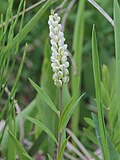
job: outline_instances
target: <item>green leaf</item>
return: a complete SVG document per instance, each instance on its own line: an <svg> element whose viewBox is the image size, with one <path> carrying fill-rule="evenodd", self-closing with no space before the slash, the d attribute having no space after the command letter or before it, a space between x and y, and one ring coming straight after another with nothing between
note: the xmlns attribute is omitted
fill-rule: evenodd
<svg viewBox="0 0 120 160"><path fill-rule="evenodd" d="M57 141L55 137L51 131L50 131L48 127L47 127L41 122L29 116L27 116L23 114L22 114L24 118L25 118L31 122L39 127L49 135L50 138L51 136L51 140L52 138L57 145Z"/></svg>
<svg viewBox="0 0 120 160"><path fill-rule="evenodd" d="M104 64L102 66L102 82L104 83L105 87L105 88L109 89L110 81L110 75L108 67Z"/></svg>
<svg viewBox="0 0 120 160"><path fill-rule="evenodd" d="M10 138L10 139L15 147L18 154L21 160L32 160L32 159L25 150L16 138L10 131L8 131ZM25 157L25 155L26 155L26 156Z"/></svg>
<svg viewBox="0 0 120 160"><path fill-rule="evenodd" d="M73 103L74 99L74 97L71 98L71 99L64 109L63 108L62 114L60 118L59 124L58 128L59 126L59 129L63 127L63 124L66 120L67 113L68 113ZM65 127L65 126L64 125L64 127Z"/></svg>
<svg viewBox="0 0 120 160"><path fill-rule="evenodd" d="M38 85L29 78L29 80L32 85L41 96L43 100L47 103L52 110L59 116L59 112L56 108L54 104L50 98Z"/></svg>
<svg viewBox="0 0 120 160"><path fill-rule="evenodd" d="M107 148L108 152L109 160L118 160L118 156L114 145L111 140L108 134L109 133L106 134L107 140ZM102 145L105 145L103 144L102 143L100 135L100 130L97 117L96 115L92 113L93 120L95 125L97 138L98 140L99 145L102 150Z"/></svg>
<svg viewBox="0 0 120 160"><path fill-rule="evenodd" d="M119 160L118 155L116 151L115 147L111 140L110 136L107 134L107 142L109 154L109 160Z"/></svg>
<svg viewBox="0 0 120 160"><path fill-rule="evenodd" d="M93 65L94 79L95 87L96 95L97 103L97 107L101 108L100 107L101 97L101 81L100 74L100 70L99 66L100 68L99 61L98 50L97 41L95 27L95 25L93 25L92 36L92 59Z"/></svg>
<svg viewBox="0 0 120 160"><path fill-rule="evenodd" d="M58 160L62 160L62 159L66 145L70 137L70 135L63 143L60 149L60 151L58 155Z"/></svg>
<svg viewBox="0 0 120 160"><path fill-rule="evenodd" d="M91 133L93 132L89 129L83 128L85 129L83 129L85 134L94 144L98 145L98 142L96 137L94 133Z"/></svg>
<svg viewBox="0 0 120 160"><path fill-rule="evenodd" d="M120 92L120 17L119 19L120 15L120 8L117 0L114 0L114 21L115 25L114 30L115 39L115 43L116 59L116 89L117 95L116 93L117 99L117 106L116 106L118 110L118 115L120 115L120 97L119 98ZM119 117L119 124L120 122L120 116Z"/></svg>
<svg viewBox="0 0 120 160"><path fill-rule="evenodd" d="M34 160L32 159L31 158L30 156L25 154L24 152L23 154L24 160Z"/></svg>
<svg viewBox="0 0 120 160"><path fill-rule="evenodd" d="M106 109L110 107L108 107L110 103L110 101L109 90L106 88L104 83L102 81L101 83L101 92L102 102Z"/></svg>
<svg viewBox="0 0 120 160"><path fill-rule="evenodd" d="M72 98L63 110L62 114L60 118L59 125L59 129L63 131L64 131L65 128L68 122L71 117L71 115L72 115L74 111L77 106L77 105L82 97L83 97L84 94L80 96L76 101L76 102L73 103L74 99L75 98Z"/></svg>
<svg viewBox="0 0 120 160"><path fill-rule="evenodd" d="M49 160L53 160L51 156L48 154L47 155Z"/></svg>
<svg viewBox="0 0 120 160"><path fill-rule="evenodd" d="M73 58L76 66L76 69L75 69L72 64L71 70L72 68L71 82L71 86L72 96L74 96L77 98L74 100L77 100L81 94L80 92L81 84L81 79L82 61L83 45L84 30L84 26L85 4L86 0L79 0L78 8L77 10L77 14L75 22L74 32L73 41L73 48L74 54ZM72 124L71 122L72 131L76 134L78 133L79 129L79 119L80 111L80 107L77 107L72 117ZM80 106L79 102L78 105L79 106Z"/></svg>
<svg viewBox="0 0 120 160"><path fill-rule="evenodd" d="M101 85L100 70L98 51L97 40L96 36L95 25L93 25L92 36L92 54L93 66L94 80L95 86L96 98L97 102L98 116L99 132L100 135L99 135L101 139L101 147L103 148L101 148L103 152L103 156L105 160L109 160L108 154L108 150L106 142L106 130L104 121L103 106L102 108L103 103L102 105L101 90Z"/></svg>
<svg viewBox="0 0 120 160"><path fill-rule="evenodd" d="M87 124L93 128L95 127L92 119L87 117L84 118L84 119Z"/></svg>
<svg viewBox="0 0 120 160"><path fill-rule="evenodd" d="M99 146L102 151L103 151L101 138L100 133L99 125L97 116L93 113L92 112L92 116L95 127L96 134Z"/></svg>

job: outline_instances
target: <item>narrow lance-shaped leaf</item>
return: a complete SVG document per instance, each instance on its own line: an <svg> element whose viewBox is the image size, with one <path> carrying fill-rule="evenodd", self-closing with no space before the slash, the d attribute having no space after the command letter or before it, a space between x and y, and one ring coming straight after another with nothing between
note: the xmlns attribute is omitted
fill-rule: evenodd
<svg viewBox="0 0 120 160"><path fill-rule="evenodd" d="M60 151L58 155L58 160L62 160L62 159L66 145L70 137L70 135L63 143L60 149Z"/></svg>
<svg viewBox="0 0 120 160"><path fill-rule="evenodd" d="M102 150L102 143L100 133L100 129L97 116L93 113L92 112L93 123L94 121L95 130L98 142L99 145L101 150Z"/></svg>
<svg viewBox="0 0 120 160"><path fill-rule="evenodd" d="M74 100L74 97L72 97L68 104L67 103L66 108L65 106L62 112L62 114L60 118L59 124L59 128L60 130L63 126L63 122L64 124L68 111L69 113L69 109L72 105Z"/></svg>
<svg viewBox="0 0 120 160"><path fill-rule="evenodd" d="M115 148L114 144L112 142L110 137L108 133L107 133L106 137L107 135L107 144L109 156L109 160L118 160L118 155ZM100 135L100 128L98 122L97 116L96 115L92 113L93 120L95 125L96 133L99 145L100 146L102 147L102 143Z"/></svg>
<svg viewBox="0 0 120 160"><path fill-rule="evenodd" d="M49 160L53 160L52 157L48 154L47 153L48 159Z"/></svg>
<svg viewBox="0 0 120 160"><path fill-rule="evenodd" d="M106 142L106 134L105 127L104 118L102 105L101 98L101 83L100 74L99 61L98 52L97 41L96 36L95 25L93 25L92 36L92 55L93 65L94 81L95 85L96 97L97 102L98 114L98 119L100 131L100 135L102 144L102 148L101 148L103 152L103 155L105 160L109 160L108 151L107 145Z"/></svg>
<svg viewBox="0 0 120 160"><path fill-rule="evenodd" d="M79 89L77 88L81 88L81 78L82 62L82 53L83 43L84 27L84 18L85 4L86 0L79 0L78 9L75 23L73 41L73 48L74 54L73 58L76 66L76 70L72 65L71 69L72 67L72 72L71 81L72 87L71 85L72 96L74 96L77 98L74 100L77 100L81 94ZM74 133L77 134L79 129L79 119L80 111L80 107L78 107L77 107L72 117L72 121L71 126ZM79 103L78 103L78 106L81 104Z"/></svg>
<svg viewBox="0 0 120 160"><path fill-rule="evenodd" d="M39 127L45 132L46 132L51 139L53 139L56 144L57 144L57 141L55 137L48 127L47 127L41 122L36 119L33 118L29 116L27 116L23 114L22 114L24 118L25 118L31 122Z"/></svg>
<svg viewBox="0 0 120 160"><path fill-rule="evenodd" d="M109 133L107 133L107 142L109 153L109 160L119 160L118 155L118 154L114 145L111 140L110 135L109 137Z"/></svg>
<svg viewBox="0 0 120 160"><path fill-rule="evenodd" d="M18 154L21 160L32 160L32 159L25 150L16 138L10 131L8 131L10 138L10 139L15 147ZM26 155L26 156L25 157L25 155Z"/></svg>
<svg viewBox="0 0 120 160"><path fill-rule="evenodd" d="M29 78L30 82L34 88L35 88L38 93L39 94L40 94L42 98L49 106L59 117L59 112L50 98L38 85Z"/></svg>
<svg viewBox="0 0 120 160"><path fill-rule="evenodd" d="M82 97L83 97L84 94L82 95L73 103L74 99L73 97L64 109L60 118L59 125L59 129L63 131L65 128L68 122L71 117L71 116L75 110L75 109L77 106L77 105Z"/></svg>
<svg viewBox="0 0 120 160"><path fill-rule="evenodd" d="M92 141L94 144L98 145L98 141L94 133L92 133L90 129L83 128L84 132L84 133L88 139Z"/></svg>
<svg viewBox="0 0 120 160"><path fill-rule="evenodd" d="M120 9L119 5L117 0L114 0L114 21L115 25L114 30L115 39L115 43L116 59L116 89L117 95L116 93L117 99L117 103L118 115L120 115ZM119 117L119 125L120 123L120 116Z"/></svg>
<svg viewBox="0 0 120 160"><path fill-rule="evenodd" d="M95 127L92 119L87 117L84 118L85 121L89 126L94 128Z"/></svg>
<svg viewBox="0 0 120 160"><path fill-rule="evenodd" d="M24 160L34 160L27 154L23 153Z"/></svg>

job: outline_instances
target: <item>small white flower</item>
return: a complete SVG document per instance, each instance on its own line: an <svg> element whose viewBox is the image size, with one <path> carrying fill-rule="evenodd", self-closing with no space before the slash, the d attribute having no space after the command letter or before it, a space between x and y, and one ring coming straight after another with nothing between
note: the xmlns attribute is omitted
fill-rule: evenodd
<svg viewBox="0 0 120 160"><path fill-rule="evenodd" d="M67 61L67 57L65 56L63 56L61 60L63 64L64 63Z"/></svg>
<svg viewBox="0 0 120 160"><path fill-rule="evenodd" d="M67 60L68 53L67 50L67 44L64 44L65 41L64 34L62 31L62 26L63 25L59 24L60 20L60 18L56 12L55 14L52 10L51 13L51 15L49 17L49 22L48 20L49 28L50 31L49 35L51 39L50 41L51 45L52 54L51 59L52 64L51 65L52 69L54 73L53 76L54 84L59 87L62 87L62 85L68 83L69 81L69 70L68 72L69 62Z"/></svg>
<svg viewBox="0 0 120 160"><path fill-rule="evenodd" d="M62 80L56 79L55 81L54 79L54 84L59 87L63 86L62 85Z"/></svg>
<svg viewBox="0 0 120 160"><path fill-rule="evenodd" d="M69 81L69 77L67 76L62 78L63 83L68 83Z"/></svg>
<svg viewBox="0 0 120 160"><path fill-rule="evenodd" d="M68 69L64 69L63 74L64 72L64 75L68 76L69 74L69 73Z"/></svg>

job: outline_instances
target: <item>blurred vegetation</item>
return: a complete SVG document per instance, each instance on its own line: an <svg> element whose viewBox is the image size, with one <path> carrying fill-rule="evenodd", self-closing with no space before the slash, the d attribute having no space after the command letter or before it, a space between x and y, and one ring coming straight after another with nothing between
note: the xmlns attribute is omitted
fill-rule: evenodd
<svg viewBox="0 0 120 160"><path fill-rule="evenodd" d="M110 70L114 66L115 54L113 28L111 24L88 2L86 0L85 9L85 14L84 37L83 50L82 57L82 61L81 90L82 94L84 91L86 94L81 102L81 112L79 122L79 127L82 131L87 125L86 120L85 122L84 117L91 117L91 113L88 111L94 109L93 107L95 102L93 102L95 95L93 75L92 61L91 54L92 47L91 45L92 41L91 37L92 33L92 27L94 23L96 25L98 44L100 56L100 61L101 69L103 64L106 64ZM43 84L41 75L42 73L42 66L44 58L45 44L49 45L48 40L49 40L48 31L48 17L50 13L50 8L37 23L31 31L25 38L20 45L20 47L17 56L17 61L14 68L14 72L12 72L12 75L8 85L9 89L13 85L16 73L23 55L24 47L25 42L29 43L28 44L27 54L25 60L23 71L20 80L18 84L18 89L17 93L16 98L21 108L22 109L26 108L27 105L34 99L36 95L35 91L28 80L28 76L39 85L40 80ZM78 4L78 0L76 1L69 14L65 26L65 37L68 44L68 48L71 53L74 54L74 51L72 50L73 36L75 22ZM113 0L95 0L112 18L113 10ZM42 5L40 5L29 12L25 13L24 26L32 18ZM0 0L0 15L3 14L3 18L5 16L7 7L7 0ZM85 133L80 131L78 138L86 145L88 149L91 148L91 143L84 137ZM32 6L34 4L38 2L38 0L26 0L26 7ZM16 0L13 6L13 14L15 15L17 12L19 1L20 0ZM62 8L63 12L60 16L62 17L64 14L64 10L70 1L67 1L66 5ZM19 20L16 27L16 34L20 24ZM61 0L54 6L58 5L63 1ZM38 135L35 136L39 139ZM39 134L39 131L35 133ZM29 137L30 141L33 141ZM34 136L33 139L36 139ZM46 82L49 83L49 81ZM93 148L94 151L94 145ZM71 92L71 87L70 90ZM54 99L54 95L53 96Z"/></svg>
<svg viewBox="0 0 120 160"><path fill-rule="evenodd" d="M95 24L98 31L97 35L99 43L100 59L101 64L110 64L111 59L114 58L114 45L113 28L105 18L88 2L86 2L85 13L85 27L83 51L83 58L82 67L83 65L82 74L82 88L84 93L84 90L87 94L86 100L90 100L92 95L94 98L93 75L92 71L91 50L91 33L92 25ZM26 37L22 43L19 52L17 56L17 61L20 62L21 58L21 53L23 52L23 48L22 44L23 44L27 41L29 45L29 46L25 62L25 64L20 83L19 82L18 92L17 92L19 99L20 106L25 107L25 105L29 103L33 98L35 94L34 90L33 90L28 81L28 77L32 77L34 81L39 82L41 73L41 68L43 60L44 45L46 40L47 38L48 40L48 27L47 23L48 19L49 11L44 14L44 18L42 18ZM69 45L69 50L73 53L72 49L73 33L76 14L77 6L78 6L78 2L76 2L68 16L65 27L65 33L66 41ZM112 4L112 0L107 0L105 1L101 0L97 0L98 4L111 16L112 16L112 10L113 6ZM24 24L26 24L41 6L39 6L25 14L25 17ZM7 5L7 1L0 0L0 4L1 3L0 7L1 7L0 11L3 15L6 13ZM13 8L14 14L16 14L19 1L15 1ZM34 1L30 0L25 2L27 2L27 7L32 6L35 2L39 2L37 0L33 2ZM32 94L29 95L29 94L31 90ZM15 70L17 68L17 64L16 63L16 67ZM12 79L10 83L11 85L12 81ZM17 25L19 26L19 22ZM89 72L89 76L88 78L88 74ZM17 31L17 26L16 29Z"/></svg>

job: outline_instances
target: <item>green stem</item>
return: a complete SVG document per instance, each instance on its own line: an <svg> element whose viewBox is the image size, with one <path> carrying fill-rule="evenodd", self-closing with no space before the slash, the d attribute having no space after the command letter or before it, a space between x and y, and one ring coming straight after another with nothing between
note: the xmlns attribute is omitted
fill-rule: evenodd
<svg viewBox="0 0 120 160"><path fill-rule="evenodd" d="M59 129L58 134L58 141L57 154L57 159L60 151L62 138L62 133ZM60 89L60 98L59 105L60 115L61 117L62 111L62 86Z"/></svg>

